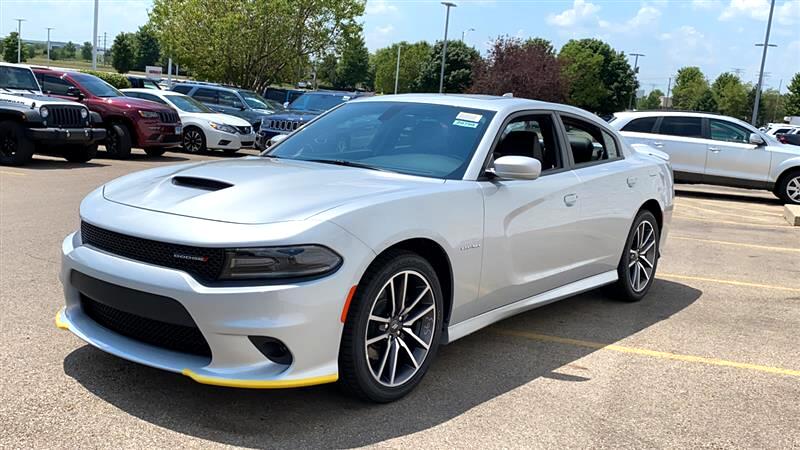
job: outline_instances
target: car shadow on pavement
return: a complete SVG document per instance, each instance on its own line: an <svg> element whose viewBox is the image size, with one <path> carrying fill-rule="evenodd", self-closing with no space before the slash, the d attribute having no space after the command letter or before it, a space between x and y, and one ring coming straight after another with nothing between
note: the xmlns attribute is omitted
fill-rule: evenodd
<svg viewBox="0 0 800 450"><path fill-rule="evenodd" d="M23 166L15 167L15 169L22 170L67 170L100 167L108 166L108 164L99 163L94 160L84 163L80 163L70 162L63 159L44 159L35 157Z"/></svg>
<svg viewBox="0 0 800 450"><path fill-rule="evenodd" d="M592 379L591 366L578 376L553 372L591 353L597 349L508 335L509 330L594 341L611 344L653 326L688 307L701 296L702 292L682 284L657 280L648 297L639 303L629 304L612 300L600 292L591 292L513 317L441 348L436 360L420 386L403 400L384 405L365 403L342 394L335 385L283 390L241 390L200 385L187 378L125 361L86 345L72 352L64 360L64 372L98 397L127 413L160 427L219 443L256 448L282 448L351 447L371 444L429 429L456 417L473 408L541 377L567 382L579 382Z"/></svg>
<svg viewBox="0 0 800 450"><path fill-rule="evenodd" d="M745 195L745 194L715 192L709 191L681 190L680 188L676 188L676 197L682 197L733 202L748 203L768 205L783 206L784 202L775 197ZM766 194L771 195L767 191Z"/></svg>
<svg viewBox="0 0 800 450"><path fill-rule="evenodd" d="M178 162L189 161L189 158L180 155L166 154L159 156L150 156L143 152L133 151L130 156L126 161L144 161L167 162ZM105 150L99 150L96 157L97 159L112 160L117 160L109 155Z"/></svg>

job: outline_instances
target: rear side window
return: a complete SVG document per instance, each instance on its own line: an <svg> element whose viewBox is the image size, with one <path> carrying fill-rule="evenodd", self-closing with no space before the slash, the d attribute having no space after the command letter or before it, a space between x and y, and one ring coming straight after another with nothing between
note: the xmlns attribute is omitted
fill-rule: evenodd
<svg viewBox="0 0 800 450"><path fill-rule="evenodd" d="M702 119L699 117L664 117L661 123L659 131L660 134L684 137L699 138L703 138L702 129Z"/></svg>
<svg viewBox="0 0 800 450"><path fill-rule="evenodd" d="M635 132L644 133L652 133L655 127L658 117L646 117L642 118L638 118L633 120L623 127L621 131Z"/></svg>
<svg viewBox="0 0 800 450"><path fill-rule="evenodd" d="M218 93L216 90L204 88L199 88L192 96L192 97L204 103L208 103L217 104L218 102Z"/></svg>
<svg viewBox="0 0 800 450"><path fill-rule="evenodd" d="M182 94L187 94L192 88L192 86L184 85L176 85L172 90L176 92L178 92Z"/></svg>

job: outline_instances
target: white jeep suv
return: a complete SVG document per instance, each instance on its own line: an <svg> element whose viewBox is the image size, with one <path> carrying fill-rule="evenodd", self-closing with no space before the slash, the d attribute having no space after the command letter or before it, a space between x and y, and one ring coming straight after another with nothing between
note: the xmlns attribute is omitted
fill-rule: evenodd
<svg viewBox="0 0 800 450"><path fill-rule="evenodd" d="M610 124L621 132L628 142L646 144L665 152L670 156L676 182L712 184L742 188L769 190L787 203L800 204L800 147L782 144L773 137L740 120L730 117L707 113L660 111L643 112L623 112L615 114Z"/></svg>

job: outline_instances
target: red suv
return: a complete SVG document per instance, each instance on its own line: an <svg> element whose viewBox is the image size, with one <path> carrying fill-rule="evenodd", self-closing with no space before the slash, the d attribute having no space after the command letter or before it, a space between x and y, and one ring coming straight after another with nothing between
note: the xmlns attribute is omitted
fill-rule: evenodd
<svg viewBox="0 0 800 450"><path fill-rule="evenodd" d="M43 92L47 95L81 102L91 110L99 114L107 131L107 137L103 143L109 156L122 159L129 158L132 147L141 147L149 156L160 156L170 147L178 147L182 139L182 127L178 114L172 109L154 102L127 97L121 92L96 76L77 72L70 72L41 68L33 68Z"/></svg>

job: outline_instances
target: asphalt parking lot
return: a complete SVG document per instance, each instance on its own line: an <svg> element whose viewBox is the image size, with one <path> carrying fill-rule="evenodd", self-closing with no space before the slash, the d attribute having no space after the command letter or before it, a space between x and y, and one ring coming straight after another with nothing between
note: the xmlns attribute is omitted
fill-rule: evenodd
<svg viewBox="0 0 800 450"><path fill-rule="evenodd" d="M592 292L511 318L445 347L420 387L404 400L383 406L362 403L340 394L334 385L290 390L260 391L227 389L196 384L188 378L137 365L103 353L54 326L53 317L64 302L57 279L61 239L78 227L79 200L100 184L130 172L156 166L210 158L167 153L165 158L150 158L138 150L130 161L96 159L85 165L37 156L29 166L0 168L0 448L158 448L236 446L259 448L290 448L378 446L396 448L711 447L800 448L800 227L790 227L782 218L782 205L769 193L697 186L679 186L673 228L659 268L658 279L647 299L634 305L617 302L600 292Z"/></svg>

